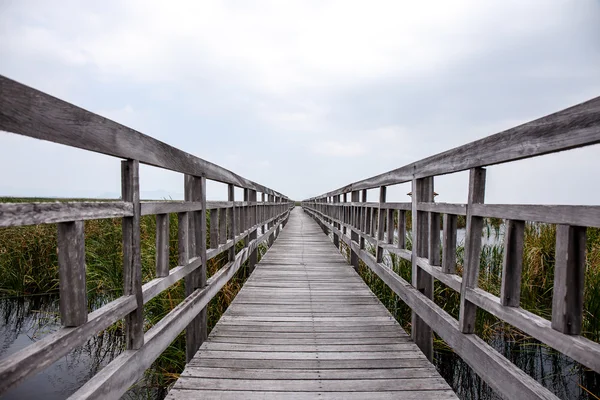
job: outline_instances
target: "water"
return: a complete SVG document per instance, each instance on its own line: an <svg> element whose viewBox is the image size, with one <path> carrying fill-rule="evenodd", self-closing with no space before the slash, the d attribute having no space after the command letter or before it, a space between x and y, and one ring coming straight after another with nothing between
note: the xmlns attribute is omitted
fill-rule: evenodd
<svg viewBox="0 0 600 400"><path fill-rule="evenodd" d="M123 338L117 330L103 332L89 339L84 345L73 350L41 372L27 379L3 395L2 400L33 399L39 399L54 400L63 399L71 395L101 369L121 353L124 343ZM43 337L60 329L60 318L58 306L58 298L50 296L33 296L22 299L0 299L0 357L6 357L34 343ZM144 398L154 389L137 386L127 393L126 398ZM104 301L98 301L97 307L101 306Z"/></svg>

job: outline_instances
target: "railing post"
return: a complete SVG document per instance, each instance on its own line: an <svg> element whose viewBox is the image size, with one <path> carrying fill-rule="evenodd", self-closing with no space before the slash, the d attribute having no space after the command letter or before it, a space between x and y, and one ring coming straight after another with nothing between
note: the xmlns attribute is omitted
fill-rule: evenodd
<svg viewBox="0 0 600 400"><path fill-rule="evenodd" d="M457 233L457 216L450 214L444 214L443 219L443 239L442 270L444 273L451 274L455 273L456 269L456 255Z"/></svg>
<svg viewBox="0 0 600 400"><path fill-rule="evenodd" d="M360 215L359 211L360 207L357 205L352 205L352 220L351 241L359 244L359 236L357 232L359 228ZM351 264L358 273L359 267L359 258L357 253L351 248ZM359 203L359 192L360 191L356 190L351 192L351 199L352 203Z"/></svg>
<svg viewBox="0 0 600 400"><path fill-rule="evenodd" d="M376 252L376 259L379 264L383 261L383 254L384 252L383 247L380 246L384 239L385 225L385 220L386 214L382 206L386 201L386 186L381 186L380 189L379 204L378 215L377 238L378 244Z"/></svg>
<svg viewBox="0 0 600 400"><path fill-rule="evenodd" d="M476 313L477 306L466 300L466 293L468 289L476 288L478 284L478 277L480 266L480 259L483 223L483 218L472 215L471 205L484 203L485 193L486 170L482 168L474 168L470 170L469 187L467 210L467 219L464 258L464 266L461 290L459 324L459 328L462 333L473 333L475 329Z"/></svg>
<svg viewBox="0 0 600 400"><path fill-rule="evenodd" d="M433 177L426 177L428 178L413 179L412 184L412 265L412 285L429 299L433 299L433 277L420 268L417 264L417 257L428 257L428 238L429 234L428 225L428 212L417 211L418 203L423 202L431 202L433 198ZM431 329L413 310L412 315L412 338L421 350L430 361L433 359L433 338Z"/></svg>
<svg viewBox="0 0 600 400"><path fill-rule="evenodd" d="M141 348L144 342L144 336L143 327L144 323L143 310L142 277L141 265L140 216L141 212L139 186L139 160L124 160L122 164L122 200L133 203L133 217L123 217L122 223L124 292L125 296L132 295L136 297L137 308L125 317L125 326L126 348L133 350Z"/></svg>
<svg viewBox="0 0 600 400"><path fill-rule="evenodd" d="M580 335L583 317L583 302L586 248L586 227L562 225L557 225L556 230L555 266L551 325L554 330L570 335Z"/></svg>
<svg viewBox="0 0 600 400"><path fill-rule="evenodd" d="M57 242L59 270L59 292L60 311L62 323L65 327L75 327L86 323L88 319L87 304L86 275L84 221L74 221L72 222L62 222L57 225Z"/></svg>
<svg viewBox="0 0 600 400"><path fill-rule="evenodd" d="M236 224L235 211L235 192L233 184L228 184L228 201L231 202L231 208L227 209L228 217L227 215L228 225L228 239L232 240L233 242L232 246L229 250L228 255L228 261L232 262L235 258L235 239L237 230Z"/></svg>
<svg viewBox="0 0 600 400"><path fill-rule="evenodd" d="M366 204L368 200L368 193L366 189L362 189L362 203L365 203L361 208L360 222L359 227L361 234L359 238L360 244L360 250L365 249L365 240L364 235L368 233L368 228L370 224L368 218L370 214L368 208Z"/></svg>
<svg viewBox="0 0 600 400"><path fill-rule="evenodd" d="M334 205L331 207L335 210L333 218L337 221L341 219L340 207L339 202L340 204L340 197L341 196L337 195L332 197L334 198L333 199ZM339 243L339 236L338 234L334 232L333 235L333 242L337 249L339 249L340 244ZM340 224L339 222L334 222L334 227L340 230Z"/></svg>
<svg viewBox="0 0 600 400"><path fill-rule="evenodd" d="M349 220L348 215L349 211L349 207L345 204L342 207L342 219L344 223L342 230L343 235L347 235L347 229L346 224L348 224ZM348 203L347 193L343 193L343 203Z"/></svg>
<svg viewBox="0 0 600 400"><path fill-rule="evenodd" d="M252 230L249 234L249 243L253 240L257 239L257 226L256 228L257 220L257 207L256 203L257 199L257 194L256 190L249 190L249 201L254 204L249 207L249 226ZM252 273L257 263L258 258L258 248L255 248L250 254L248 259L249 273Z"/></svg>
<svg viewBox="0 0 600 400"><path fill-rule="evenodd" d="M188 251L195 256L201 258L201 266L189 274L185 278L185 291L186 297L190 295L196 290L202 288L206 285L206 202L206 178L186 175L186 185L185 192L186 200L201 203L201 210L192 212L192 218L189 218L188 244ZM187 361L191 360L201 345L206 340L207 334L207 306L192 321L186 329L186 357Z"/></svg>
<svg viewBox="0 0 600 400"><path fill-rule="evenodd" d="M157 214L156 217L156 277L165 277L169 275L169 214Z"/></svg>
<svg viewBox="0 0 600 400"><path fill-rule="evenodd" d="M519 307L520 303L521 277L523 257L524 241L524 236L525 222L516 220L507 220L506 225L502 275L501 292L501 302L503 306Z"/></svg>

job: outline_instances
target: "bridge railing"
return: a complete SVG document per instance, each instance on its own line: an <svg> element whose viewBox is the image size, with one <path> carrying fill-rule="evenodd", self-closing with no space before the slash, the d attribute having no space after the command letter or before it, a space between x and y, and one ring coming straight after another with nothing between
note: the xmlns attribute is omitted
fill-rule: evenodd
<svg viewBox="0 0 600 400"><path fill-rule="evenodd" d="M476 310L480 308L600 374L600 345L581 336L586 245L586 227L600 227L600 206L485 204L486 171L483 167L600 143L600 97L589 101L514 128L416 162L392 171L350 184L339 189L304 201L302 205L332 236L337 247L341 239L351 250L351 264L358 268L360 259L376 274L412 309L412 337L430 360L433 354L432 329L497 392L510 399L556 399L554 395L474 334ZM556 258L551 322L520 307L521 280L525 221L556 224ZM506 219L501 292L499 297L478 288L484 216ZM434 176L470 170L467 204L434 203ZM434 278L460 294L460 313L458 321L433 302ZM408 282L383 263L384 252L392 253L412 263L412 282ZM457 215L466 217L464 263L462 277L456 273ZM412 182L412 202L396 203L386 201L386 189L389 185ZM412 214L412 247L409 251L405 240L407 210ZM379 202L367 202L367 189L379 188ZM377 251L374 257L365 247L367 242ZM439 234L443 219L443 235Z"/></svg>
<svg viewBox="0 0 600 400"><path fill-rule="evenodd" d="M0 75L0 130L40 139L121 158L121 176L122 196L120 201L92 202L0 203L0 228L42 224L57 224L60 312L63 327L22 350L0 360L0 394L17 385L30 376L39 372L118 321L124 319L126 350L91 379L71 397L76 398L118 398L143 375L146 370L182 331L186 329L186 357L190 360L207 336L207 304L247 261L251 271L256 263L258 246L265 241L270 246L287 220L292 203L282 194L244 178L230 171L119 124L6 78ZM84 220L122 218L124 295L89 314L87 304ZM146 202L140 200L139 163L151 165L184 174L185 201L158 201ZM181 279L185 279L185 299L166 316L145 332L143 308L145 304ZM140 218L145 215L156 215L156 277L146 283L142 282L140 235ZM178 266L169 270L169 214L178 214ZM207 179L228 184L228 201L206 201ZM207 279L207 261L227 251L228 263ZM244 199L235 199L235 187L244 189ZM244 240L244 248L236 253L235 244ZM210 232L207 231L207 213L210 218ZM262 193L261 201L257 201L257 192Z"/></svg>

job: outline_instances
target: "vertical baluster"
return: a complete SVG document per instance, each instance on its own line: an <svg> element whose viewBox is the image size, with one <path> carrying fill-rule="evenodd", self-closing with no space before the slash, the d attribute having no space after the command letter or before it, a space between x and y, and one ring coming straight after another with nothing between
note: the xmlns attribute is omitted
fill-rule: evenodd
<svg viewBox="0 0 600 400"><path fill-rule="evenodd" d="M457 232L457 216L450 214L444 214L443 219L443 243L442 266L442 272L452 274L456 272L456 254Z"/></svg>
<svg viewBox="0 0 600 400"><path fill-rule="evenodd" d="M201 203L201 210L192 212L192 218L188 218L189 222L189 229L188 233L189 243L189 253L201 258L201 266L186 276L185 283L186 298L196 290L202 288L206 285L206 236L207 232L206 221L206 180L205 176L199 177L187 176L186 177L186 200ZM192 321L186 329L186 360L191 360L201 345L206 340L207 334L207 308L205 307Z"/></svg>
<svg viewBox="0 0 600 400"><path fill-rule="evenodd" d="M428 213L416 210L419 202L431 202L433 198L433 177L414 179L412 185L412 234L413 238L412 257L412 283L415 288L425 295L429 299L433 299L433 277L417 266L417 257L428 257L428 238L429 234L428 219ZM412 315L412 338L428 359L431 361L433 356L433 338L431 329L413 310Z"/></svg>
<svg viewBox="0 0 600 400"><path fill-rule="evenodd" d="M73 222L65 222L57 224L57 241L59 272L59 297L61 320L64 327L75 327L86 323L88 319L87 304L85 249L84 221L75 221Z"/></svg>
<svg viewBox="0 0 600 400"><path fill-rule="evenodd" d="M386 187L381 185L380 190L379 202L378 219L378 225L377 236L378 244L376 254L376 259L378 263L383 262L383 248L379 244L383 242L384 238L385 218L386 214L382 208L382 204L386 203Z"/></svg>
<svg viewBox="0 0 600 400"><path fill-rule="evenodd" d="M441 240L440 236L441 226L440 214L435 212L429 212L429 246L428 250L429 262L430 265L440 266L441 263L440 258L440 248Z"/></svg>
<svg viewBox="0 0 600 400"><path fill-rule="evenodd" d="M521 278L523 257L524 239L524 234L525 222L516 220L506 220L505 240L502 275L501 294L501 302L503 306L519 307L520 302Z"/></svg>
<svg viewBox="0 0 600 400"><path fill-rule="evenodd" d="M398 224L397 228L398 236L398 248L401 249L405 249L406 247L406 211L404 210L398 210Z"/></svg>
<svg viewBox="0 0 600 400"><path fill-rule="evenodd" d="M387 220L386 224L387 228L387 243L389 244L393 244L394 238L394 209L388 207L387 212Z"/></svg>
<svg viewBox="0 0 600 400"><path fill-rule="evenodd" d="M232 240L233 244L229 251L228 259L231 263L235 258L235 239L237 226L236 225L236 221L235 214L236 216L235 197L235 189L233 184L228 184L228 201L231 202L231 208L227 208L228 220L228 239Z"/></svg>
<svg viewBox="0 0 600 400"><path fill-rule="evenodd" d="M351 241L352 241L358 244L359 242L359 236L357 231L359 224L360 213L359 212L360 207L356 205L352 205L352 218ZM358 273L359 267L359 258L357 253L351 248L351 257L350 255L351 264ZM351 203L359 203L359 191L356 190L351 192Z"/></svg>
<svg viewBox="0 0 600 400"><path fill-rule="evenodd" d="M209 209L210 229L209 239L210 243L210 248L218 248L218 233L219 229L218 224L218 209Z"/></svg>
<svg viewBox="0 0 600 400"><path fill-rule="evenodd" d="M585 264L586 252L586 228L578 226L556 225L556 248L552 314L552 328L560 332L571 335L580 335L582 322Z"/></svg>
<svg viewBox="0 0 600 400"><path fill-rule="evenodd" d="M165 277L169 275L169 214L157 214L156 217L156 277Z"/></svg>
<svg viewBox="0 0 600 400"><path fill-rule="evenodd" d="M256 190L249 190L249 200L252 204L249 209L249 226L252 230L249 235L249 241L257 239L257 233L256 226L257 228L256 214L257 210L256 209L257 194ZM250 253L248 261L249 271L251 274L254 269L257 262L258 253L258 249L256 248Z"/></svg>
<svg viewBox="0 0 600 400"><path fill-rule="evenodd" d="M343 219L344 225L342 228L342 232L345 236L347 234L347 230L346 223L347 225L349 220L348 218L348 214L349 210L348 205L344 204L342 209L343 213ZM347 203L348 199L347 198L347 193L343 193L343 203Z"/></svg>
<svg viewBox="0 0 600 400"><path fill-rule="evenodd" d="M124 296L135 295L137 308L125 317L126 349L140 349L144 342L143 323L143 304L140 241L140 217L141 211L139 189L139 160L124 160L122 164L122 200L133 203L133 217L124 217L122 221L123 255Z"/></svg>
<svg viewBox="0 0 600 400"><path fill-rule="evenodd" d="M227 241L227 208L220 208L218 213L219 215L219 222L218 243L221 244L225 244Z"/></svg>
<svg viewBox="0 0 600 400"><path fill-rule="evenodd" d="M476 311L477 307L465 299L465 294L468 288L477 288L480 263L481 241L483 225L483 218L471 215L471 204L480 204L484 202L485 190L486 170L482 168L474 168L470 170L466 234L463 278L461 288L460 316L459 321L459 329L464 333L473 333L475 328Z"/></svg>
<svg viewBox="0 0 600 400"><path fill-rule="evenodd" d="M334 210L334 219L337 221L341 220L340 219L339 210L339 199L340 197L341 196L337 195L333 197L334 206L332 206ZM339 236L338 234L334 232L333 237L333 242L337 249L339 250L340 245L339 240ZM340 229L340 225L338 222L335 222L334 225L335 228Z"/></svg>
<svg viewBox="0 0 600 400"><path fill-rule="evenodd" d="M360 241L360 249L365 249L365 241L364 234L368 234L368 227L370 224L368 220L370 213L366 204L368 201L367 190L363 188L362 193L362 202L365 204L361 208L360 220L359 231L361 232Z"/></svg>

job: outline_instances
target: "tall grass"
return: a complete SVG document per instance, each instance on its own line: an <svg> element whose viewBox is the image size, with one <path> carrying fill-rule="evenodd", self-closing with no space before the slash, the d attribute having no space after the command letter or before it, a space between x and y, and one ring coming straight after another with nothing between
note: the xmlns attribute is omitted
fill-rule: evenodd
<svg viewBox="0 0 600 400"><path fill-rule="evenodd" d="M58 260L56 246L56 224L0 228L0 298L19 298L44 295L54 303L58 292ZM121 218L85 221L86 271L89 312L123 294L123 256ZM142 391L142 396L162 397L166 388L176 379L185 366L185 336L182 332L171 344L147 372L142 383L143 388L135 388L138 397ZM145 330L150 329L185 298L183 280L178 282L144 305ZM144 283L155 278L155 255L156 221L154 216L143 216L140 223L142 278ZM242 286L248 275L247 267L243 266L208 305L208 327L210 332ZM170 215L170 268L176 267L178 258L178 244L177 240L178 222L175 214ZM209 277L227 262L225 253L207 262L207 273ZM90 340L95 341L106 335L123 336L121 320L105 331ZM115 357L122 350L123 340L116 340L117 348L110 356ZM259 248L259 258L265 251L264 245ZM237 252L243 247L243 243L237 243ZM210 230L210 218L207 212L208 226ZM22 199L8 199L13 202ZM6 202L6 198L0 200Z"/></svg>
<svg viewBox="0 0 600 400"><path fill-rule="evenodd" d="M600 390L600 375L587 370L578 364L542 345L517 329L482 310L477 310L476 333L513 362L555 392L561 398L595 399L586 391ZM547 319L551 318L555 255L556 225L533 223L527 223L525 228L521 299L521 307ZM588 227L585 275L583 336L596 342L600 341L600 229ZM475 376L467 365L454 355L445 342L436 336L434 340L436 365L463 399L495 398L490 389ZM496 296L500 294L504 248L503 243L504 223L497 219L486 219L483 233L478 286ZM411 329L411 310L365 264L359 262L359 274L408 333ZM435 280L434 301L453 317L459 319L460 294ZM407 281L411 282L411 263L393 254L389 254L383 259L392 269ZM457 246L457 274L462 276L464 256L464 241ZM579 382L573 390L573 382L569 379L574 373ZM410 232L407 232L407 249L412 247ZM343 244L343 251L349 256L348 247ZM547 364L553 365L545 371L543 366ZM410 222L410 212L406 219ZM557 376L569 383L562 382Z"/></svg>

